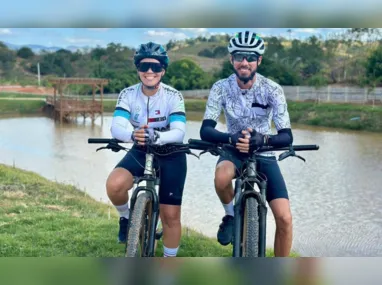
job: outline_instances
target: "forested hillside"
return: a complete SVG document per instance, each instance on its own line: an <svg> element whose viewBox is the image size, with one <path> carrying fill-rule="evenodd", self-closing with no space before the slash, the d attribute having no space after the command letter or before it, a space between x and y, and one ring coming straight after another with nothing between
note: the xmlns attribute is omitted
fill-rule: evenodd
<svg viewBox="0 0 382 285"><path fill-rule="evenodd" d="M306 40L290 39L279 37L265 37L266 45L266 51L259 72L283 85L303 85L320 86L331 84L381 86L382 82L382 39L378 29L358 29L351 29L335 37L327 38L312 36ZM0 42L0 84L37 84L37 63L40 63L40 71L42 78L42 84L48 85L47 78L52 77L99 77L111 79L104 92L117 93L123 88L138 82L136 72L132 60L135 51L118 43L110 43L105 47L98 47L75 52L63 49L54 52L46 50L36 55L29 47L23 47L18 50L9 49L4 43ZM186 90L210 88L214 81L232 74L232 68L228 60L227 46L229 35L216 35L209 38L201 37L189 39L182 41L171 41L166 44L170 57L170 64L163 81L181 90ZM84 94L90 92L87 86L81 86L77 91Z"/></svg>

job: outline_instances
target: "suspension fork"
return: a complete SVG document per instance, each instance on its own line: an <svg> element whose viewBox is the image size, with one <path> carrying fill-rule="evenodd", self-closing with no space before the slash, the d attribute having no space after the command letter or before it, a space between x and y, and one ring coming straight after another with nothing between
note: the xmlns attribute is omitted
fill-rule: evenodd
<svg viewBox="0 0 382 285"><path fill-rule="evenodd" d="M159 214L159 199L158 195L160 180L159 178L155 177L154 168L154 154L147 152L146 157L145 165L144 176L136 179L136 185L145 180L146 186L137 186L132 194L131 201L131 211L134 211L135 202L138 195L141 191L145 192L150 194L151 199L151 210L150 219L151 221L149 230L148 243L148 250L149 256L154 256L155 238L156 226L158 222Z"/></svg>

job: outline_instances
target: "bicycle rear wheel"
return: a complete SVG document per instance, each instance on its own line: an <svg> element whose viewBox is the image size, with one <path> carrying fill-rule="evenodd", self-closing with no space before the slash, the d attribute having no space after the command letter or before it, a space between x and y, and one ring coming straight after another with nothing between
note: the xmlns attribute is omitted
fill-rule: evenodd
<svg viewBox="0 0 382 285"><path fill-rule="evenodd" d="M137 196L133 211L131 214L130 225L128 233L127 243L126 248L126 257L147 257L149 254L149 235L150 227L152 222L151 217L151 207L152 201L149 193L143 193Z"/></svg>
<svg viewBox="0 0 382 285"><path fill-rule="evenodd" d="M259 257L259 219L258 204L257 200L253 197L249 197L246 199L243 220L243 224L242 247L242 257Z"/></svg>

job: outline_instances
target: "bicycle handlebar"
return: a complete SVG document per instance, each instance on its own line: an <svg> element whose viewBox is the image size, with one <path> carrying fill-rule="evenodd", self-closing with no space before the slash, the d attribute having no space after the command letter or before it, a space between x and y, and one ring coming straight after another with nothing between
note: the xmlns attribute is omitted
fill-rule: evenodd
<svg viewBox="0 0 382 285"><path fill-rule="evenodd" d="M164 156L169 155L175 153L182 152L193 155L199 158L198 156L190 151L189 144L177 143L169 143L163 146L166 148L163 150L157 149L154 147L162 147L155 145L147 145L148 147L145 151L149 150L148 151L155 154L160 156ZM129 150L118 143L125 143L125 142L118 140L114 138L88 138L88 144L107 144L107 146L98 148L97 151L104 149L110 149L115 152L122 150ZM138 150L143 151L145 150Z"/></svg>
<svg viewBox="0 0 382 285"><path fill-rule="evenodd" d="M112 141L116 142L117 143L123 143L123 141L120 141L116 139L97 138L89 138L88 141L89 144L107 144L111 142Z"/></svg>
<svg viewBox="0 0 382 285"><path fill-rule="evenodd" d="M195 156L199 159L199 156L193 153L192 153L190 149L200 150L204 151L200 155L204 153L209 152L213 155L220 155L225 152L223 148L234 150L237 148L229 144L215 143L211 143L206 141L195 139L189 139L188 144L178 143L170 143L165 145L168 147L172 147L179 148L173 151L170 151L166 154L161 154L157 152L152 150L152 152L158 155L167 155L173 153L180 152L184 152ZM271 151L286 151L279 156L279 161L280 161L290 156L295 156L305 161L305 159L300 156L295 154L295 151L310 151L319 149L319 145L292 145L288 146L280 147L267 146L256 150L254 154L262 152ZM103 149L110 149L115 152L122 150L126 150L128 149L118 144L124 142L113 138L109 139L103 138L89 138L88 141L89 144L107 144L107 146L105 147L98 148L97 151Z"/></svg>
<svg viewBox="0 0 382 285"><path fill-rule="evenodd" d="M320 146L316 145L291 145L293 146L284 147L276 147L270 146L262 147L255 152L275 151L290 150L291 147L296 151L307 151L318 150ZM191 148L193 149L206 150L210 148L225 147L236 149L235 147L229 144L216 143L212 143L201 140L193 139L189 139L188 142Z"/></svg>
<svg viewBox="0 0 382 285"><path fill-rule="evenodd" d="M285 152L280 155L278 160L280 161L290 156L294 156L306 162L304 158L298 155L296 155L295 151L310 151L319 149L319 145L291 145L289 146L280 147L268 146L262 147L254 151L254 154L269 151L281 151L285 150ZM189 148L203 150L201 154L209 152L213 155L220 155L226 152L222 149L224 148L235 150L237 149L229 144L216 143L212 143L201 140L189 139L188 144L189 142Z"/></svg>

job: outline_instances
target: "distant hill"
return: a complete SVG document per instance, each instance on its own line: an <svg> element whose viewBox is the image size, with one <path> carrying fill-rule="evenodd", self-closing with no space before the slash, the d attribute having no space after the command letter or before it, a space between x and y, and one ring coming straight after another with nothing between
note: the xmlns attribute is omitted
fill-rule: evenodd
<svg viewBox="0 0 382 285"><path fill-rule="evenodd" d="M65 49L74 52L78 50L82 50L92 48L88 46L81 47L77 46L70 46L64 47L52 46L48 47L48 46L34 44L18 45L10 43L4 42L4 43L9 49L16 50L20 49L22 47L28 47L35 53L39 53L44 50L46 51L53 52L57 51L61 49Z"/></svg>

